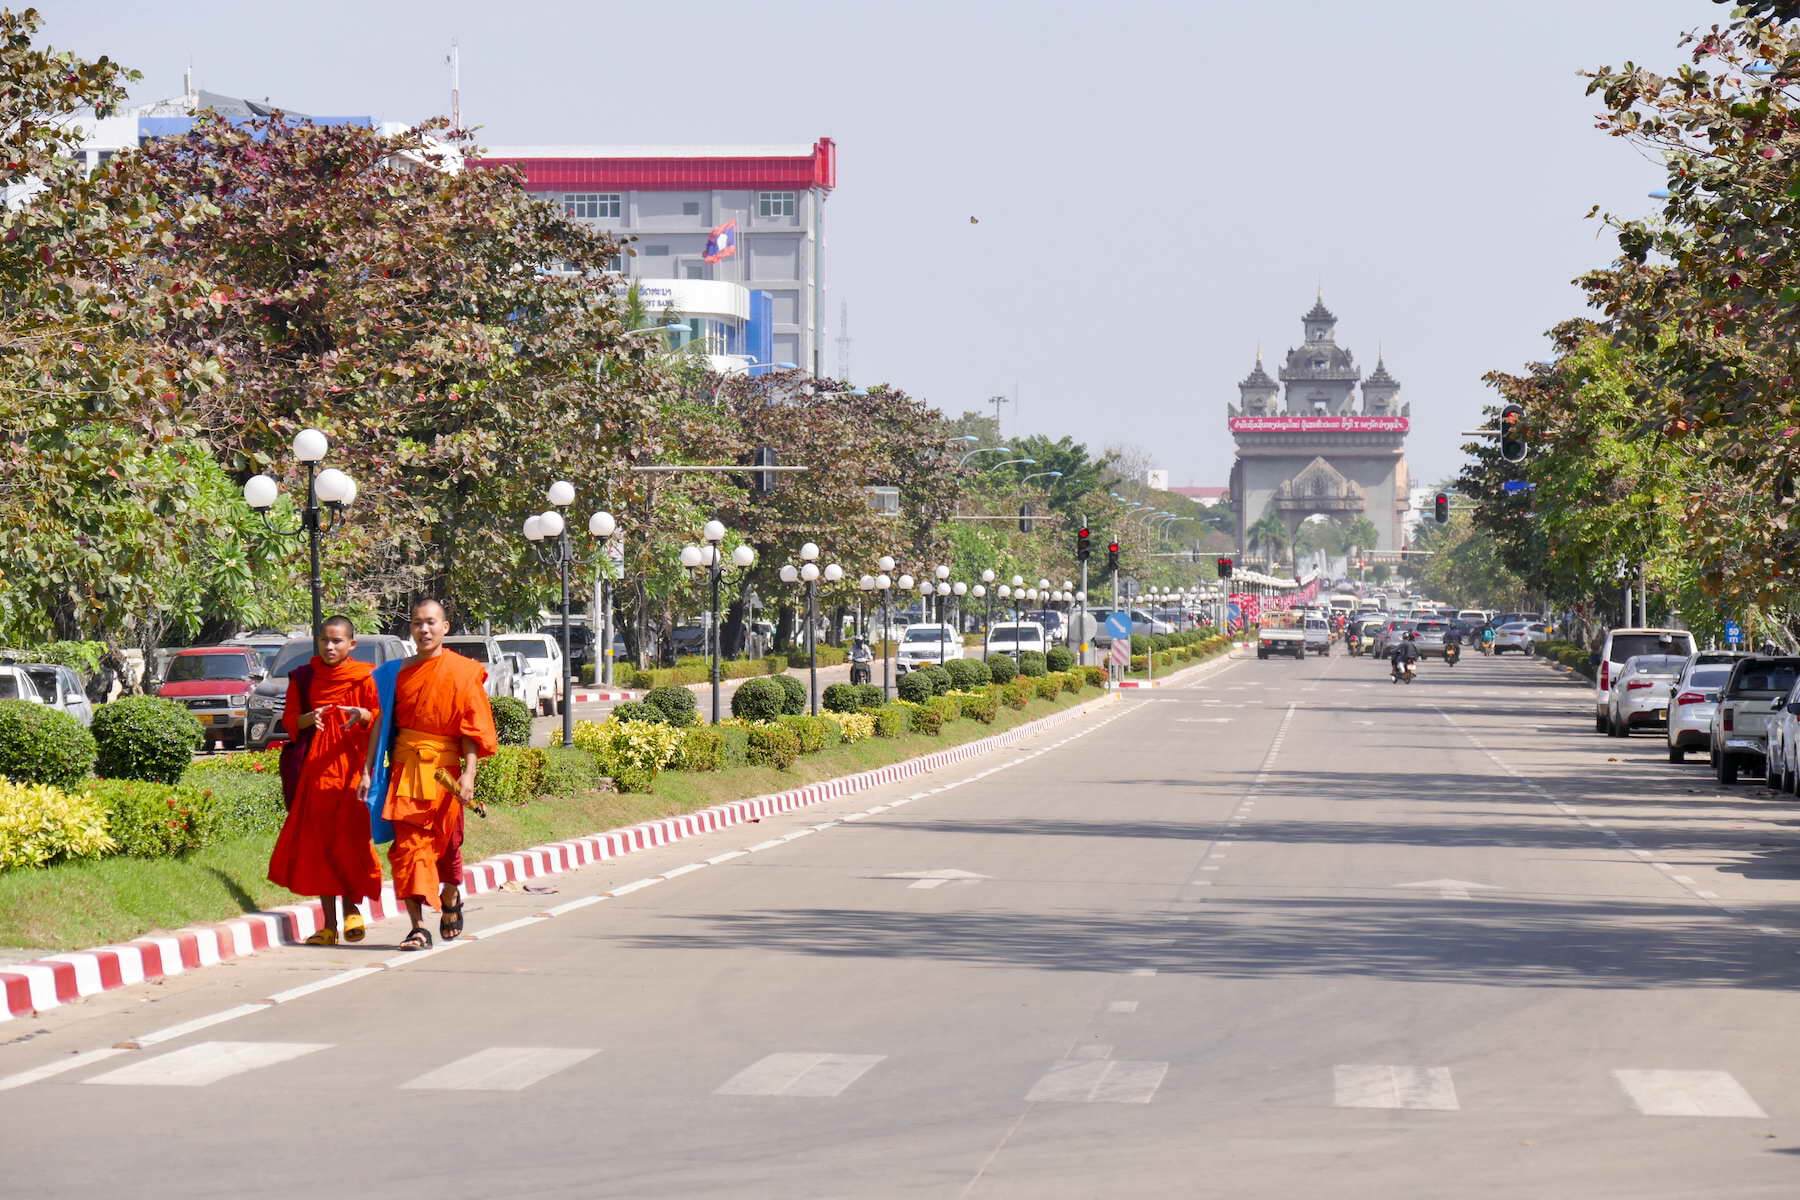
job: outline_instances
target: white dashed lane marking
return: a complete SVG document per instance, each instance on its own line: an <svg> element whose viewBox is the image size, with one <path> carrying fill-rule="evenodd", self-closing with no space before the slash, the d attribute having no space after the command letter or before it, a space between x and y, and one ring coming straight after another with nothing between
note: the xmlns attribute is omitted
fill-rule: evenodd
<svg viewBox="0 0 1800 1200"><path fill-rule="evenodd" d="M90 1084L138 1086L205 1086L230 1077L281 1063L328 1048L327 1043L235 1042L218 1041L200 1043L125 1066L83 1081Z"/></svg>
<svg viewBox="0 0 1800 1200"><path fill-rule="evenodd" d="M446 1065L401 1085L405 1089L434 1090L521 1091L550 1076L574 1066L598 1053L597 1049L539 1047L490 1047Z"/></svg>
<svg viewBox="0 0 1800 1200"><path fill-rule="evenodd" d="M787 1096L825 1098L837 1096L884 1059L883 1055L812 1053L778 1053L764 1057L716 1089L716 1095L765 1096Z"/></svg>
<svg viewBox="0 0 1800 1200"><path fill-rule="evenodd" d="M1450 1072L1447 1068L1398 1065L1347 1064L1334 1067L1334 1104L1338 1107L1455 1111L1460 1108Z"/></svg>
<svg viewBox="0 0 1800 1200"><path fill-rule="evenodd" d="M1154 1096L1169 1069L1166 1062L1079 1058L1060 1060L1035 1084L1025 1098L1029 1103L1125 1103L1148 1104Z"/></svg>
<svg viewBox="0 0 1800 1200"><path fill-rule="evenodd" d="M1728 1072L1697 1070L1614 1070L1614 1077L1640 1112L1650 1116L1678 1116L1765 1119L1766 1113Z"/></svg>

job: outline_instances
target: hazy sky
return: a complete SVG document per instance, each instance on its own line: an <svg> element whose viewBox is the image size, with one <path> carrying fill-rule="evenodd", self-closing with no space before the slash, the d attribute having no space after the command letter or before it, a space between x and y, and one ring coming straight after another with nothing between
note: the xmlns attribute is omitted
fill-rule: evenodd
<svg viewBox="0 0 1800 1200"><path fill-rule="evenodd" d="M1413 411L1409 454L1415 480L1434 481L1457 468L1460 438L1485 400L1480 375L1542 355L1546 327L1581 310L1571 278L1612 253L1587 209L1646 210L1657 167L1595 129L1579 69L1629 60L1673 68L1680 31L1725 17L1707 0L1511 0L1510 4L1401 0L1108 0L1094 3L954 2L569 3L545 0L269 4L39 0L51 42L90 55L106 53L144 72L139 99L177 95L190 60L201 87L316 112L412 121L448 110L447 44L461 40L464 116L489 144L839 142L839 188L827 205L828 338L847 300L855 382L891 381L955 414L1016 386L1022 404L1003 427L1143 446L1177 483L1224 484L1232 458L1224 407L1262 344L1272 372L1319 288L1340 319L1339 338L1372 371L1379 344Z"/></svg>

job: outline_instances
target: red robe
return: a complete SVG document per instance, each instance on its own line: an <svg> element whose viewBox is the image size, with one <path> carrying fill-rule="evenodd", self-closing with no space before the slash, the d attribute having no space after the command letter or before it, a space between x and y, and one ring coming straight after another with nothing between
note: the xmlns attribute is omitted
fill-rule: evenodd
<svg viewBox="0 0 1800 1200"><path fill-rule="evenodd" d="M371 721L348 726L346 714L334 707L324 714L314 732L302 766L296 796L272 852L267 878L297 894L308 896L344 896L353 901L380 896L382 883L381 863L372 844L368 809L357 794L366 763L371 731L379 717L379 698L371 666L351 659L332 667L314 656L306 701L311 709L332 705L365 708L373 715ZM299 737L302 710L297 681L290 683L283 721L290 740Z"/></svg>
<svg viewBox="0 0 1800 1200"><path fill-rule="evenodd" d="M394 824L394 838L389 851L396 897L420 897L434 909L440 906L439 890L443 883L459 884L464 815L455 792L440 785L434 778L439 767L454 780L461 772L463 738L472 742L479 758L492 755L499 746L489 699L484 689L485 667L450 650L443 650L430 659L410 661L396 679L394 722L396 736L390 759L390 787L383 814Z"/></svg>

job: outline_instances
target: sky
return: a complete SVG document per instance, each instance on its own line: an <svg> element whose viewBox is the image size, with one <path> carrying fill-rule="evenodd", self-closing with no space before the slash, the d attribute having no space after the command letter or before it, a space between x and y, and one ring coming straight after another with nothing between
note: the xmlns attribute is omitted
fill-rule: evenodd
<svg viewBox="0 0 1800 1200"><path fill-rule="evenodd" d="M839 305L848 304L853 381L893 383L955 415L1004 393L1003 433L1070 434L1092 446L1137 445L1178 484L1225 484L1234 455L1224 410L1261 347L1271 371L1301 336L1300 317L1321 293L1366 375L1382 352L1413 412L1407 454L1415 482L1449 477L1489 395L1480 377L1543 357L1547 328L1584 310L1572 278L1612 257L1612 243L1587 211L1644 212L1661 177L1656 163L1596 129L1580 70L1628 60L1672 70L1681 31L1726 19L1708 0L1512 0L1504 5L1412 0L1214 0L1029 3L1019 0L605 4L541 0L256 4L201 0L147 6L110 0L39 0L49 42L91 57L104 53L144 73L135 100L179 95L189 62L201 88L313 112L413 121L448 111L450 40L461 44L463 114L485 144L808 143L827 135L839 143L839 186L826 205L826 369L836 371Z"/></svg>

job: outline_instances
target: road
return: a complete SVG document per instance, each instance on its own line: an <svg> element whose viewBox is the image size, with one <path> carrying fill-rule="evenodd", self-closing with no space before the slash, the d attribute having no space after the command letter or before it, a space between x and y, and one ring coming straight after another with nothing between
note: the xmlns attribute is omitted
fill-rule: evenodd
<svg viewBox="0 0 1800 1200"><path fill-rule="evenodd" d="M1702 767L1667 764L1658 738L1596 738L1584 689L1530 659L1426 665L1416 685L1390 686L1379 663L1343 658L1229 663L1189 687L1134 695L1010 750L935 776L562 876L556 897L500 893L470 903L471 941L429 956L394 956L389 925L370 949L286 950L11 1024L0 1060L9 1195L306 1197L405 1188L434 1196L1003 1197L1791 1197L1800 1193L1800 1038L1792 996L1800 977L1800 870L1793 809L1756 785L1719 794ZM533 922L531 915L638 879L655 885ZM271 1007L234 1007L315 983L342 983ZM73 1058L175 1026L143 1048ZM178 1026L212 1013L232 1019L183 1033ZM680 867L756 847L688 874Z"/></svg>

